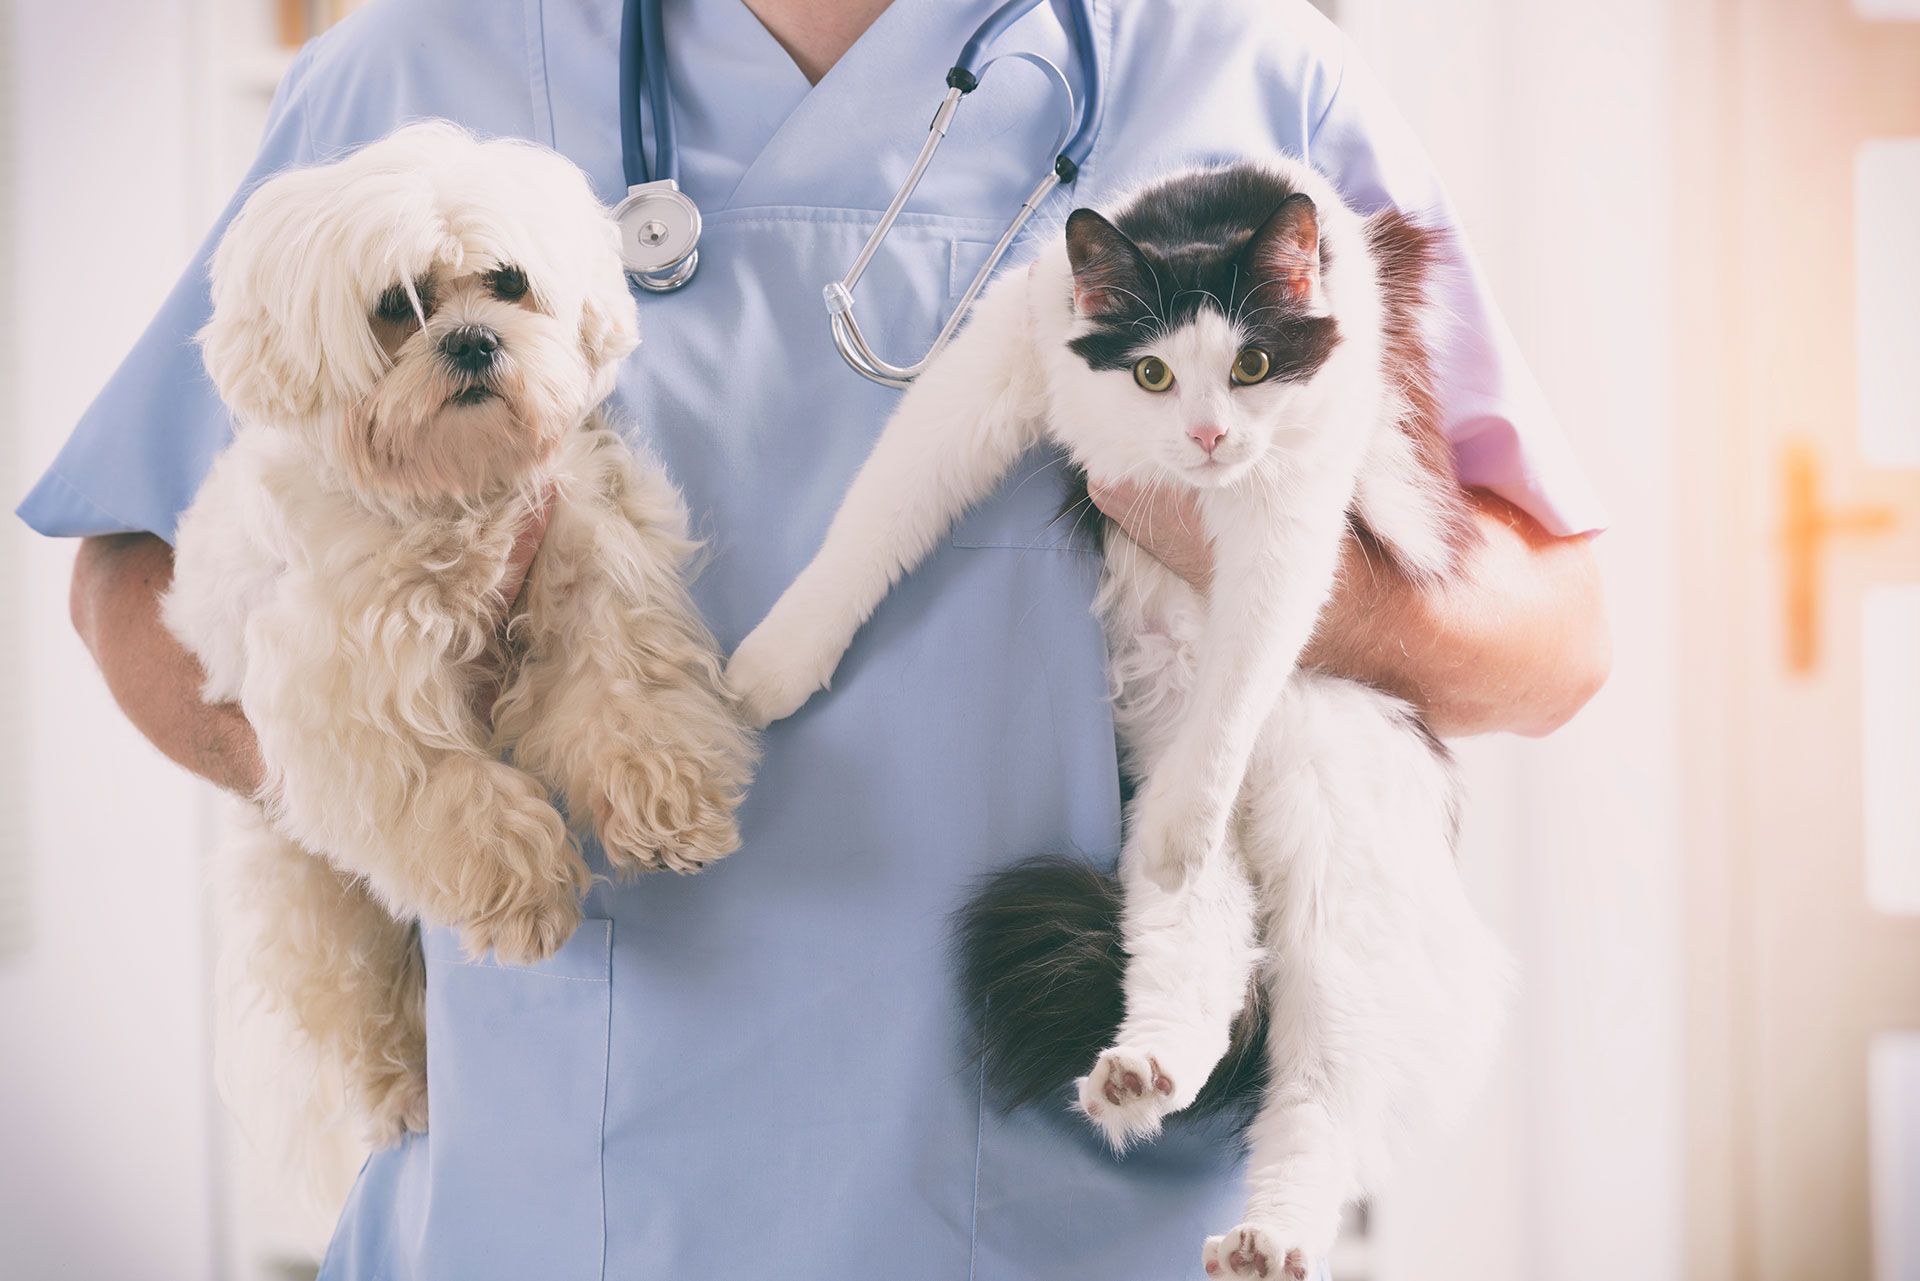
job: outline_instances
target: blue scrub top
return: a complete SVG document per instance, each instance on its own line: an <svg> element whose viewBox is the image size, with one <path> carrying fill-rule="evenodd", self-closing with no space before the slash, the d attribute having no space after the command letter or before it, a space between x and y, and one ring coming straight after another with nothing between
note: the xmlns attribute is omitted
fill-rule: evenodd
<svg viewBox="0 0 1920 1281"><path fill-rule="evenodd" d="M1059 1107L996 1115L968 1064L947 956L947 919L980 873L1042 850L1114 857L1121 806L1100 634L1089 613L1097 559L1055 521L1060 469L1036 455L885 603L840 666L834 689L770 732L737 854L694 878L653 877L594 889L581 931L548 963L522 970L466 961L448 934L427 934L431 1131L368 1161L322 1270L329 1281L660 1279L738 1272L794 1280L1157 1281L1199 1273L1199 1241L1239 1219L1237 1150L1218 1135L1175 1133L1118 1161ZM695 592L724 646L737 643L806 561L895 398L847 370L831 346L819 288L844 270L921 143L947 68L990 0L897 0L816 87L738 0L667 0L665 20L686 187L706 213L700 274L678 294L638 296L645 343L623 371L613 408L681 483L712 556ZM1175 165L1283 149L1310 158L1362 209L1391 203L1444 223L1452 215L1420 149L1340 35L1301 1L1095 2L1097 44L1109 91L1104 128L1077 185L1042 210L1041 229ZM620 0L379 0L306 48L285 80L247 188L281 167L325 159L425 115L552 145L582 166L610 204L623 193L617 101ZM172 530L230 430L191 341L208 309L204 249L20 512L48 535ZM862 289L862 317L883 355L917 355L1049 157L1060 109L1037 71L1008 61L983 82ZM1462 478L1509 496L1559 534L1597 527L1601 514L1470 262L1451 283L1442 396ZM1006 45L1049 54L1078 82L1060 16L1044 5L1012 28Z"/></svg>

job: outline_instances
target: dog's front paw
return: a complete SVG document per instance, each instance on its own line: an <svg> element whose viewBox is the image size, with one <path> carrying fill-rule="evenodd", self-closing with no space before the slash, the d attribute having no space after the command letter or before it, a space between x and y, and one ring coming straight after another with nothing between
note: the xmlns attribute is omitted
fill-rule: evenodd
<svg viewBox="0 0 1920 1281"><path fill-rule="evenodd" d="M1164 1117L1174 1109L1176 1085L1156 1056L1124 1047L1115 1047L1103 1053L1092 1071L1077 1082L1078 1109L1100 1130L1116 1151L1123 1151L1130 1142L1152 1137L1160 1131Z"/></svg>
<svg viewBox="0 0 1920 1281"><path fill-rule="evenodd" d="M722 772L699 770L668 758L635 757L616 762L598 781L590 800L596 829L611 865L618 871L666 869L688 874L736 850L741 842L734 812L740 789Z"/></svg>
<svg viewBox="0 0 1920 1281"><path fill-rule="evenodd" d="M738 704L745 721L761 728L794 713L817 691L827 687L844 648L822 643L806 629L786 625L777 606L776 612L754 629L735 650L725 672L725 685Z"/></svg>
<svg viewBox="0 0 1920 1281"><path fill-rule="evenodd" d="M1249 1224L1244 1224L1225 1235L1209 1238L1203 1246L1203 1266L1209 1277L1235 1281L1307 1281L1309 1267L1304 1249L1283 1245L1277 1236L1263 1228Z"/></svg>
<svg viewBox="0 0 1920 1281"><path fill-rule="evenodd" d="M466 952L477 957L490 951L504 964L530 964L550 957L572 935L581 918L581 898L590 883L590 874L553 806L535 792L529 779L524 794L500 797L497 804L478 807L471 827L479 836L459 892L462 908L454 917Z"/></svg>
<svg viewBox="0 0 1920 1281"><path fill-rule="evenodd" d="M509 965L531 965L551 957L576 930L582 915L580 892L569 885L555 884L527 887L518 897L465 924L460 931L463 946L469 955L478 956L491 952L499 962Z"/></svg>

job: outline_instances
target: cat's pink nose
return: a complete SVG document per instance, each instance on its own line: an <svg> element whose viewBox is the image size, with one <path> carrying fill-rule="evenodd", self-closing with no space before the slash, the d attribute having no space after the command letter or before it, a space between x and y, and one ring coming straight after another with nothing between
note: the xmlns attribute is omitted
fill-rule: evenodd
<svg viewBox="0 0 1920 1281"><path fill-rule="evenodd" d="M1189 437L1204 450L1207 455L1212 456L1219 442L1227 435L1225 429L1211 424L1192 425L1188 430Z"/></svg>

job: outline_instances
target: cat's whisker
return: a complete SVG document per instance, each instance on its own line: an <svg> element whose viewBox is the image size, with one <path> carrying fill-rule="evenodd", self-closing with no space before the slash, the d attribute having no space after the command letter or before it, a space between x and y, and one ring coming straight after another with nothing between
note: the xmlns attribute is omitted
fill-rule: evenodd
<svg viewBox="0 0 1920 1281"><path fill-rule="evenodd" d="M1157 313L1162 315L1166 313L1166 304L1164 287L1161 282L1158 271L1150 259L1146 263L1149 273L1153 277L1157 298L1159 305L1156 309Z"/></svg>
<svg viewBox="0 0 1920 1281"><path fill-rule="evenodd" d="M1060 465L1066 461L1065 456L1057 453L1039 467L1034 468L1024 475L1008 494L1009 499L1018 494L1027 483L1036 477Z"/></svg>
<svg viewBox="0 0 1920 1281"><path fill-rule="evenodd" d="M1078 525L1077 513L1091 509L1106 515L1105 509L1099 506L1092 493L1090 482L1085 496L1061 513L1055 519L1070 516L1074 516L1069 525L1070 529ZM1142 459L1134 462L1121 472L1120 476L1104 483L1108 486L1115 487L1126 484L1133 474L1148 465L1148 460Z"/></svg>

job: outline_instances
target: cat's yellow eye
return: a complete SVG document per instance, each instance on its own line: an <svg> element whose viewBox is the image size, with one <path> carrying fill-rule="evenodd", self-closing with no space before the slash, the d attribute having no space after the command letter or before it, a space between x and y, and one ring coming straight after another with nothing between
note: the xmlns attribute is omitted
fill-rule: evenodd
<svg viewBox="0 0 1920 1281"><path fill-rule="evenodd" d="M1270 358L1265 351L1257 347L1249 346L1239 352L1232 367L1231 380L1238 385L1250 385L1258 383L1266 378L1271 368Z"/></svg>
<svg viewBox="0 0 1920 1281"><path fill-rule="evenodd" d="M1161 358L1146 355L1134 363L1133 369L1134 379L1141 388L1154 393L1164 392L1171 388L1174 382L1173 372Z"/></svg>

